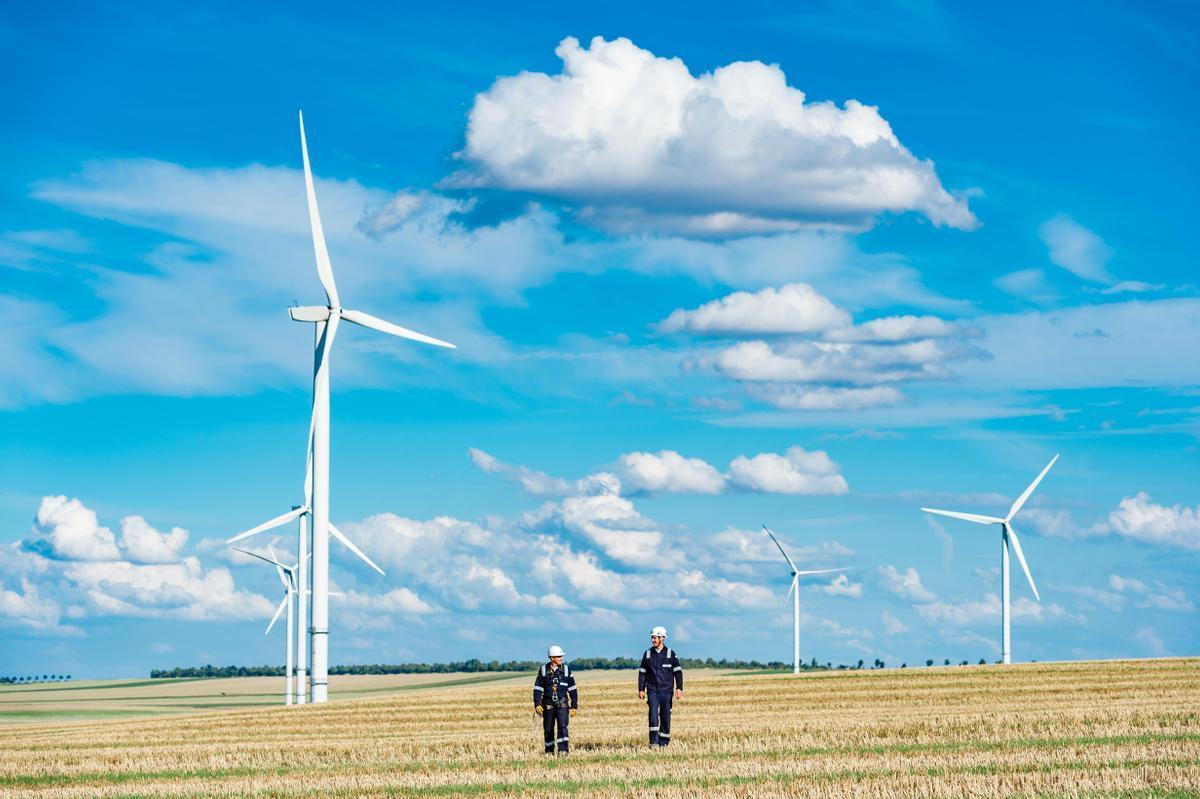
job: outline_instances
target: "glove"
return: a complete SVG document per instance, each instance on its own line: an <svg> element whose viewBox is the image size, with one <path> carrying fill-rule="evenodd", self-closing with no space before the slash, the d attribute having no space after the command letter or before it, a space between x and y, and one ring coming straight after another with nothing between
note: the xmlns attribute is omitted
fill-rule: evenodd
<svg viewBox="0 0 1200 799"><path fill-rule="evenodd" d="M535 706L535 711L538 716L542 716L544 711L543 707L539 705Z"/></svg>
<svg viewBox="0 0 1200 799"><path fill-rule="evenodd" d="M570 717L575 717L578 711L577 708L571 708L570 711Z"/></svg>

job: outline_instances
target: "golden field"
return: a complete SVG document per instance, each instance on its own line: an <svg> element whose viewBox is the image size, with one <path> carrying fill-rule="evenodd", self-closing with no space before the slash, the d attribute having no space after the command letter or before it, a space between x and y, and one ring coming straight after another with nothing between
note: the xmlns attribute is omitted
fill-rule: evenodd
<svg viewBox="0 0 1200 799"><path fill-rule="evenodd" d="M448 675L342 678L331 684L338 700L322 707L257 707L203 712L201 697L261 694L273 702L281 679L217 680L126 686L129 702L144 711L157 701L172 715L137 719L108 718L49 723L29 721L0 726L0 797L338 797L526 795L700 797L1200 796L1200 660L1179 659L767 675L689 672L685 699L676 707L671 748L654 752L645 747L645 708L636 697L632 672L579 673L582 710L571 726L572 755L546 758L530 713L531 675ZM22 701L63 702L61 691ZM16 697L0 689L0 713ZM81 686L80 695L107 689Z"/></svg>

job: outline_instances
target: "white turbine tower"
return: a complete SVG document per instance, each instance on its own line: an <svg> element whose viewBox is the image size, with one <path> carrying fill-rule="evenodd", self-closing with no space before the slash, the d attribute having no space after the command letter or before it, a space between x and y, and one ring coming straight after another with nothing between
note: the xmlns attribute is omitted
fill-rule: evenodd
<svg viewBox="0 0 1200 799"><path fill-rule="evenodd" d="M320 218L301 112L299 120L308 210L318 275L327 296L327 306L294 307L288 310L293 321L315 323L317 342L315 357L312 429L311 443L312 449L311 511L312 525L312 598L311 628L312 644L311 673L312 702L326 702L328 697L328 608L329 586L328 539L330 532L349 545L329 522L330 355L340 321L344 320L388 334L436 346L454 348L453 344L412 331L360 311L345 309L341 306Z"/></svg>
<svg viewBox="0 0 1200 799"><path fill-rule="evenodd" d="M1016 500L1004 518L929 508L921 508L922 511L986 525L1001 525L1002 630L1002 663L1011 664L1010 615L1010 562L1009 549L1011 548L1022 568L1036 599L1040 602L1040 597L1025 558L1017 535L1011 521L1058 459L1057 453L1048 464Z"/></svg>
<svg viewBox="0 0 1200 799"><path fill-rule="evenodd" d="M788 596L793 600L793 674L800 674L800 649L799 645L800 627L800 616L798 582L800 577L826 573L846 571L849 567L816 570L798 570L770 529L763 525L764 529L775 544L787 562L791 570L792 580Z"/></svg>
<svg viewBox="0 0 1200 799"><path fill-rule="evenodd" d="M244 549L233 548L237 551L274 565L284 589L284 596L264 633L269 634L285 607L287 611L286 634L285 705L293 705L293 688L295 675L293 655L298 647L294 632L294 604L296 596L296 575L300 565L288 567L278 561L273 550L269 548L270 558Z"/></svg>

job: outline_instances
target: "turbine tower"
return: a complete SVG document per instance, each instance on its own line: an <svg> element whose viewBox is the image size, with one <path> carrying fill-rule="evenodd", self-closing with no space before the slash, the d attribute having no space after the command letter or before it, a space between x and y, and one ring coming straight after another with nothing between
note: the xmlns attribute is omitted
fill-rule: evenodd
<svg viewBox="0 0 1200 799"><path fill-rule="evenodd" d="M312 594L311 630L311 696L314 703L326 702L328 697L328 619L329 573L328 550L330 533L347 543L329 522L330 372L331 349L341 320L410 340L453 349L453 344L410 330L362 312L343 308L337 291L319 212L301 112L299 119L307 202L318 276L326 294L326 306L294 307L288 310L293 321L316 324L316 339L311 446Z"/></svg>
<svg viewBox="0 0 1200 799"><path fill-rule="evenodd" d="M787 562L791 570L792 580L788 595L793 603L793 674L800 674L800 649L799 645L800 625L800 616L798 582L800 577L848 570L849 567L815 570L798 570L770 529L764 523L763 528L777 547Z"/></svg>
<svg viewBox="0 0 1200 799"><path fill-rule="evenodd" d="M1042 471L1013 503L1006 516L1002 518L975 514L929 508L920 508L925 512L987 525L997 524L1001 527L1002 629L1002 663L1011 664L1010 607L1010 547L1020 564L1036 599L1040 602L1040 597L1025 558L1017 535L1011 521L1058 459L1060 455L1056 454Z"/></svg>
<svg viewBox="0 0 1200 799"><path fill-rule="evenodd" d="M294 603L296 596L296 575L299 568L299 561L296 566L288 567L278 561L273 550L269 548L270 558L253 552L235 547L234 550L274 565L284 589L284 596L264 633L269 634L285 607L287 611L286 634L285 705L292 705L294 692L298 697L299 691L293 691L295 675L293 655L300 648L294 634Z"/></svg>

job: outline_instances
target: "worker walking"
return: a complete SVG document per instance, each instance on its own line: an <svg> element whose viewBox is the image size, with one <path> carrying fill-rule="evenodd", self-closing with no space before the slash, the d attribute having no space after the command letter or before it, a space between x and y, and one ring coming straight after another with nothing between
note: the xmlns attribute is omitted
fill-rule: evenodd
<svg viewBox="0 0 1200 799"><path fill-rule="evenodd" d="M664 747L669 744L671 735L671 712L673 699L681 699L683 695L683 671L676 653L664 645L667 634L665 627L655 626L650 633L651 648L645 651L639 668L638 681L639 698L647 701L649 713L648 727L650 747Z"/></svg>
<svg viewBox="0 0 1200 799"><path fill-rule="evenodd" d="M541 666L536 679L533 694L534 710L543 719L545 754L553 754L556 743L559 754L569 753L569 721L578 711L578 693L575 680L564 660L565 653L561 647L552 644L548 650L549 662Z"/></svg>

